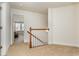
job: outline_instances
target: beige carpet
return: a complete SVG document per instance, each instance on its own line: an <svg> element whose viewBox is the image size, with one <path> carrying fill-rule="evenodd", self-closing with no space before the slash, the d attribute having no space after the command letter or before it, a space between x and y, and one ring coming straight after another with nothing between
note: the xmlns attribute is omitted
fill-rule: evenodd
<svg viewBox="0 0 79 59"><path fill-rule="evenodd" d="M7 51L7 56L74 56L75 54L75 56L79 55L79 48L73 47L64 46L58 45L47 45L35 48L30 48L32 49L28 48L28 45L23 43L19 43L21 44L15 44L9 48L8 53Z"/></svg>

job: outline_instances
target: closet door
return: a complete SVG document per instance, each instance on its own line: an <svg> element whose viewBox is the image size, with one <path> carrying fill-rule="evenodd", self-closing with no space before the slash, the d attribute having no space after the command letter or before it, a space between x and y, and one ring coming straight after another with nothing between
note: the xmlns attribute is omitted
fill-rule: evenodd
<svg viewBox="0 0 79 59"><path fill-rule="evenodd" d="M1 46L1 8L0 10L0 48ZM1 47L0 49L0 56L1 54Z"/></svg>
<svg viewBox="0 0 79 59"><path fill-rule="evenodd" d="M75 10L75 6L64 6L66 7L54 8L50 8L48 11L48 26L50 30L49 31L49 39L48 39L50 44L56 44L69 45L75 45L76 43L76 37L75 39L76 35L76 21L75 14L76 16Z"/></svg>

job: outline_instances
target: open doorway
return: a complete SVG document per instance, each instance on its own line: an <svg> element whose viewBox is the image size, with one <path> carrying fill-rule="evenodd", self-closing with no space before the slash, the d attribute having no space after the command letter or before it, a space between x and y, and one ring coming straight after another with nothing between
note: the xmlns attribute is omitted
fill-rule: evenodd
<svg viewBox="0 0 79 59"><path fill-rule="evenodd" d="M23 15L19 15L13 14L12 21L13 19L13 27L12 25L13 29L13 43L16 44L22 43L24 40L24 20L22 19L24 19Z"/></svg>
<svg viewBox="0 0 79 59"><path fill-rule="evenodd" d="M22 22L14 22L14 41L15 43L19 43L23 42L24 36L24 23Z"/></svg>

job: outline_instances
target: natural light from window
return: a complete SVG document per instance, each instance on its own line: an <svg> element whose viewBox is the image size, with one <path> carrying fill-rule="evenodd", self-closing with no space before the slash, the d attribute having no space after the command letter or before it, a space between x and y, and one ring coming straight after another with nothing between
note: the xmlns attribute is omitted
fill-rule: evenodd
<svg viewBox="0 0 79 59"><path fill-rule="evenodd" d="M15 30L18 31L24 31L24 23L19 23L21 22L17 23L16 21L15 26Z"/></svg>

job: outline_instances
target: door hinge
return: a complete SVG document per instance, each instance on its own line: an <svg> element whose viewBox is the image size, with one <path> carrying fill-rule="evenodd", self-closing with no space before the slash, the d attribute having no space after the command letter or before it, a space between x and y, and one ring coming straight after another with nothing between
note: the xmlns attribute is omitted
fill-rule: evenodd
<svg viewBox="0 0 79 59"><path fill-rule="evenodd" d="M1 10L1 6L0 8Z"/></svg>
<svg viewBox="0 0 79 59"><path fill-rule="evenodd" d="M1 29L2 29L1 25L0 28Z"/></svg>

